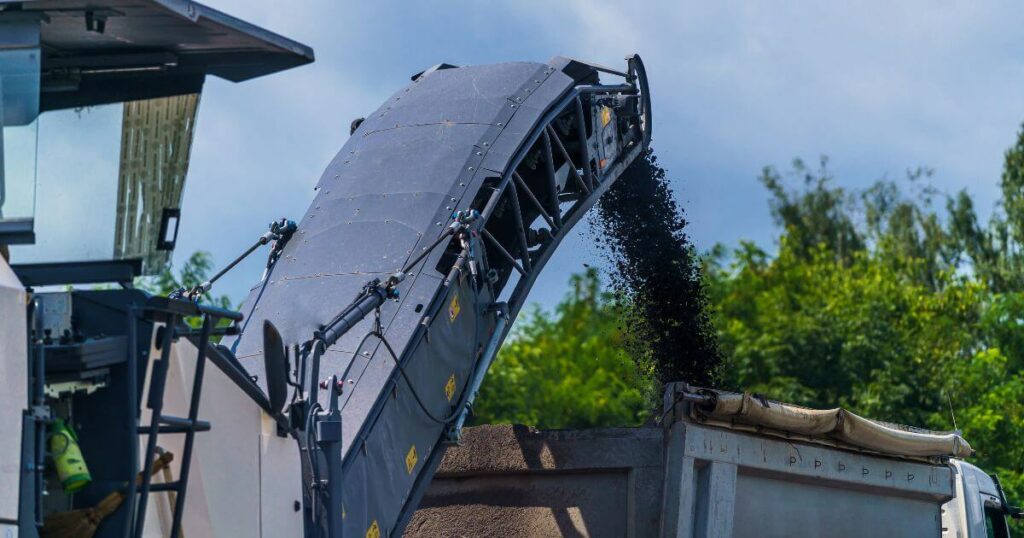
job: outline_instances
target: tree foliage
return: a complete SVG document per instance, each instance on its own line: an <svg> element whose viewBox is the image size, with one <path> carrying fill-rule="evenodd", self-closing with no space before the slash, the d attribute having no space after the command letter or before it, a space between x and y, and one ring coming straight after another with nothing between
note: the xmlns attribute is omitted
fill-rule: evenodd
<svg viewBox="0 0 1024 538"><path fill-rule="evenodd" d="M195 251L185 262L181 267L176 276L173 271L173 266L169 264L160 274L153 277L135 279L136 286L154 295L166 296L182 288L189 289L204 282L210 277L213 270L213 260L211 255L204 251ZM229 295L215 295L208 293L200 297L200 302L227 309L233 308ZM201 317L190 317L185 319L188 324L198 328L201 324ZM225 326L230 325L230 321L226 319L221 319L218 326ZM214 340L219 340L220 336L215 336Z"/></svg>
<svg viewBox="0 0 1024 538"><path fill-rule="evenodd" d="M987 223L981 223L968 192L942 196L928 185L929 169L912 170L906 181L880 181L868 189L853 192L839 187L824 162L814 171L797 160L789 178L768 167L760 177L770 194L772 215L782 229L774 254L748 242L730 250L719 247L707 258L706 273L720 344L731 362L726 370L725 385L768 394L772 397L818 407L844 406L874 418L946 430L959 428L977 451L976 463L989 472L998 473L1013 499L1024 497L1024 275L1024 131L1015 146L1007 151L1000 203Z"/></svg>
<svg viewBox="0 0 1024 538"><path fill-rule="evenodd" d="M209 252L202 251L196 251L188 258L175 276L173 266L169 264L160 274L150 278L139 278L135 284L142 289L155 295L165 296L181 288L190 289L206 281L211 275L214 265L213 259ZM202 302L223 308L231 308L231 301L228 295L213 295L207 294L202 297Z"/></svg>
<svg viewBox="0 0 1024 538"><path fill-rule="evenodd" d="M639 425L646 417L648 400L653 389L650 372L643 371L623 352L623 334L619 327L621 312L612 295L601 291L596 271L590 268L586 273L572 276L570 291L551 313L536 307L520 316L509 342L504 345L483 385L474 410L474 422L479 423L518 423L550 428Z"/></svg>

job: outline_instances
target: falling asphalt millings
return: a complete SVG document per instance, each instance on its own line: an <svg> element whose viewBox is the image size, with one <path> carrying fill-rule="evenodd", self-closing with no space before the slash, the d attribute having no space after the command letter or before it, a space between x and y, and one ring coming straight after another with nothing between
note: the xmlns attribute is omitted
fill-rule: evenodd
<svg viewBox="0 0 1024 538"><path fill-rule="evenodd" d="M610 280L612 289L625 306L623 326L627 351L634 360L650 365L659 382L683 381L702 386L714 386L719 379L723 359L717 343L695 250L685 232L686 222L682 209L674 198L664 169L658 163L657 158L650 149L628 168L598 203L595 235L613 269Z"/></svg>

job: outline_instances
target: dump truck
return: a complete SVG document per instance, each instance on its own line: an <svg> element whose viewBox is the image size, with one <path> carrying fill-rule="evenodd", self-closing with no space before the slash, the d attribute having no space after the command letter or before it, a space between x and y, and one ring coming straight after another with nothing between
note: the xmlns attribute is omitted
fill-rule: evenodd
<svg viewBox="0 0 1024 538"><path fill-rule="evenodd" d="M842 409L814 410L770 400L753 394L701 389L679 383L668 386L662 423L642 427L539 431L525 426L482 426L466 429L463 445L449 449L406 532L405 537L494 535L510 537L553 536L698 538L819 536L826 537L1007 537L1007 517L1019 515L1021 510L1008 504L997 479L963 460L973 450L956 432L936 432L866 419Z"/></svg>

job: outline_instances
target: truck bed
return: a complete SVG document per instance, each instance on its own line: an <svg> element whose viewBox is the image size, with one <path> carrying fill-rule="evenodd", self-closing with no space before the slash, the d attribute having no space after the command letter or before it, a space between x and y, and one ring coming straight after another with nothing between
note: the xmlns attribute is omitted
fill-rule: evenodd
<svg viewBox="0 0 1024 538"><path fill-rule="evenodd" d="M606 537L791 537L795 536L872 537L941 536L941 507L955 495L952 466L883 456L697 424L685 418L659 427L540 431L523 426L484 426L466 429L463 445L449 449L406 533L406 537L496 535L511 537L579 536Z"/></svg>
<svg viewBox="0 0 1024 538"><path fill-rule="evenodd" d="M871 455L709 427L682 421L673 425L667 433L664 510L662 537L727 537L736 536L789 537L793 536L874 537L941 536L941 505L954 497L954 477L952 467Z"/></svg>

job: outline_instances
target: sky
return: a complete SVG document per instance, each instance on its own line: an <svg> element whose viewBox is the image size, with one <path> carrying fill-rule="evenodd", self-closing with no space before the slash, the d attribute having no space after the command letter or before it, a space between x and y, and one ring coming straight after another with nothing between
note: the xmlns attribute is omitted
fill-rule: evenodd
<svg viewBox="0 0 1024 538"><path fill-rule="evenodd" d="M947 194L966 188L984 213L996 203L1003 152L1013 143L1024 114L1024 43L1018 37L1024 4L1005 2L735 2L473 1L361 2L347 1L206 0L213 7L311 46L317 55L313 64L241 84L208 78L201 103L175 261L179 265L195 249L207 250L221 266L255 240L271 221L284 215L299 221L313 197L313 186L332 157L348 139L350 121L374 110L415 73L440 62L464 65L523 60L545 61L559 54L624 68L624 55L639 52L648 68L653 102L653 146L689 219L689 233L700 250L745 239L770 247L776 233L758 175L766 164L785 170L796 156L813 163L826 154L839 184L853 188L887 177L896 180L920 165L934 168L933 184ZM568 275L602 262L584 220L562 244L536 283L529 300L552 307L567 289ZM239 302L260 275L265 258L259 255L233 270L215 289Z"/></svg>

